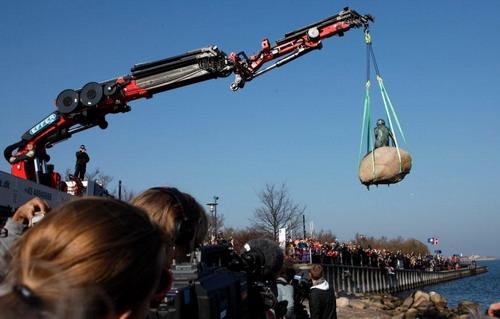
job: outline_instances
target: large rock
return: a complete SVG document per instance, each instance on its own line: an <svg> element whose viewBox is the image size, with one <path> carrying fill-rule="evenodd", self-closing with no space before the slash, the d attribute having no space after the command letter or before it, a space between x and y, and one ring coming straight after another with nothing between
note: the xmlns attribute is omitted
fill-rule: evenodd
<svg viewBox="0 0 500 319"><path fill-rule="evenodd" d="M347 307L349 304L349 299L345 297L341 297L336 299L336 307L339 308Z"/></svg>
<svg viewBox="0 0 500 319"><path fill-rule="evenodd" d="M351 300L350 302L350 306L355 309L366 309L368 307L367 304L359 300Z"/></svg>
<svg viewBox="0 0 500 319"><path fill-rule="evenodd" d="M415 308L419 308L421 304L425 304L426 305L432 304L432 302L430 302L430 295L424 292L420 291L416 291L413 297L414 303L413 301L412 307Z"/></svg>
<svg viewBox="0 0 500 319"><path fill-rule="evenodd" d="M439 311L442 311L447 308L447 300L442 296L438 293L434 292L429 292L430 300L431 300Z"/></svg>
<svg viewBox="0 0 500 319"><path fill-rule="evenodd" d="M416 306L414 303L413 307L419 311L421 313L425 313L429 311L434 310L436 309L433 303L429 300L421 300Z"/></svg>
<svg viewBox="0 0 500 319"><path fill-rule="evenodd" d="M416 319L418 315L418 310L414 308L410 308L405 314L404 318L407 319Z"/></svg>
<svg viewBox="0 0 500 319"><path fill-rule="evenodd" d="M404 300L404 301L400 307L405 310L409 309L413 303L414 299L413 300L413 295L409 296Z"/></svg>
<svg viewBox="0 0 500 319"><path fill-rule="evenodd" d="M339 319L351 319L353 318L360 319L459 319L482 318L478 304L473 302L465 301L460 302L458 308L449 308L444 304L447 304L446 299L434 292L428 293L421 291L415 291L404 301L395 296L385 295L366 295L362 299L354 298L350 299L346 298L337 298L337 310ZM397 302L400 306L393 308L391 307ZM437 305L441 305L444 309L439 309Z"/></svg>
<svg viewBox="0 0 500 319"><path fill-rule="evenodd" d="M410 172L412 165L412 159L409 153L400 148L399 149L399 153L401 156L401 166L398 154L398 149L394 147L381 147L374 150L372 157L372 152L369 153L361 160L359 168L359 179L364 185L393 184L400 181Z"/></svg>
<svg viewBox="0 0 500 319"><path fill-rule="evenodd" d="M474 302L468 301L460 301L458 305L457 310L460 315L473 315L478 314L480 313L480 309L478 304Z"/></svg>

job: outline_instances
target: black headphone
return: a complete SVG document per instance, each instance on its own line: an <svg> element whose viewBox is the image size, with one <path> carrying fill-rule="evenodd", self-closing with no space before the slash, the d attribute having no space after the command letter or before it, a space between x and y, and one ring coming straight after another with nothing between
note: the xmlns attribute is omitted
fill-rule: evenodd
<svg viewBox="0 0 500 319"><path fill-rule="evenodd" d="M188 243L193 239L195 235L195 231L194 226L195 222L189 218L189 214L186 214L186 209L189 208L186 202L185 197L177 188L173 187L155 187L150 189L162 192L168 195L174 199L174 204L180 206L180 216L175 217L174 235L174 239L175 245L182 245Z"/></svg>

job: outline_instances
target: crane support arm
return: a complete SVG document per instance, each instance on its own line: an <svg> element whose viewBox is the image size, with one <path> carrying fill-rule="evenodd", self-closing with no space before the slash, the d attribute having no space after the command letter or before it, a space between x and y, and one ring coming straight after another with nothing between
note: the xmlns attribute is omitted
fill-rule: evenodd
<svg viewBox="0 0 500 319"><path fill-rule="evenodd" d="M305 54L322 47L322 40L336 35L341 36L350 29L362 27L366 28L373 19L371 15L362 15L348 8L344 8L340 13L320 21L285 34L284 38L271 45L268 39L261 41L261 52L249 57L243 52L226 54L215 46L211 46L191 51L184 54L155 61L133 65L129 74L111 80L100 82L89 82L79 89L67 89L60 92L56 99L57 110L51 113L23 134L20 141L6 147L4 151L4 157L11 165L11 175L49 185L53 171L46 163L51 159L46 150L55 144L69 138L74 134L96 126L105 129L108 125L105 117L109 114L122 113L130 111L129 102L140 98L151 98L154 94L208 80L235 74L235 79L230 86L233 91L243 87L245 83L262 74L292 61ZM264 64L277 59L275 63L264 68Z"/></svg>

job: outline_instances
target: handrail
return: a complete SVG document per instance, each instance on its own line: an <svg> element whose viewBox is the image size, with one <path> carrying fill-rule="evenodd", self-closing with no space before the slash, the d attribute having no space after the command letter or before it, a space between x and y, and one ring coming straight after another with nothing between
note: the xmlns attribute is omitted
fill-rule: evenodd
<svg viewBox="0 0 500 319"><path fill-rule="evenodd" d="M430 271L411 269L396 269L393 273L389 273L383 268L344 265L330 264L323 264L325 279L334 287L336 292L355 293L382 292L386 292L391 293L414 289L422 286L431 285L488 272L487 266L482 266L470 267L452 270L436 271Z"/></svg>

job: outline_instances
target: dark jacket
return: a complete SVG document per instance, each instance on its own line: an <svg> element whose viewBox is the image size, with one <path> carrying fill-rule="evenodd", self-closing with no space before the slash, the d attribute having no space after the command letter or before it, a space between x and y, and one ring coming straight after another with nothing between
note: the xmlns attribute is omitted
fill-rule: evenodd
<svg viewBox="0 0 500 319"><path fill-rule="evenodd" d="M76 154L76 165L83 166L84 166L88 163L90 159L87 153L85 152L77 151Z"/></svg>
<svg viewBox="0 0 500 319"><path fill-rule="evenodd" d="M330 288L327 281L323 281L323 282L311 287L310 292L309 304L310 312L310 319L337 319L336 310L336 301L335 294L333 288L334 287Z"/></svg>

